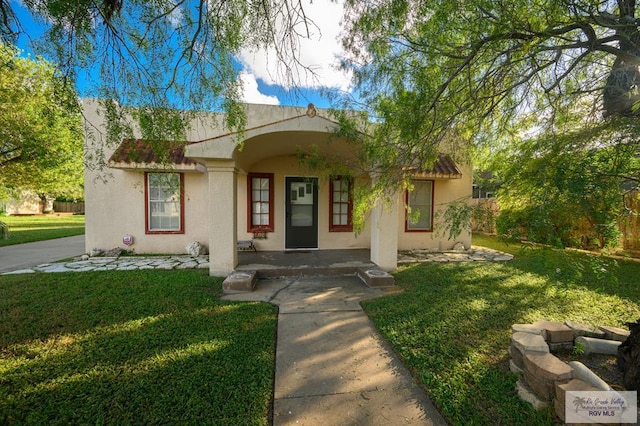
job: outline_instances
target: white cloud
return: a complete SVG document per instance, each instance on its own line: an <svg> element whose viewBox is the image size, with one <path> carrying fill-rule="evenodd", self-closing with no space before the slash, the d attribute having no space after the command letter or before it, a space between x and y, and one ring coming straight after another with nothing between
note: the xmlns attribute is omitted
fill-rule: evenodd
<svg viewBox="0 0 640 426"><path fill-rule="evenodd" d="M343 12L343 1L316 0L312 2L302 2L305 14L316 25L310 25L306 27L300 22L297 27L299 32L306 33L308 27L309 38L299 38L297 52L300 63L305 67L292 65L293 73L289 75L285 74L286 64L278 63L275 48L257 51L248 49L242 50L238 58L246 70L268 84L282 86L286 88L293 86L316 89L323 87L344 90L349 90L351 76L338 69L340 59L343 55L343 50L338 37L341 30L340 24ZM304 67L312 69L313 73L308 72ZM286 53L291 53L289 48Z"/></svg>
<svg viewBox="0 0 640 426"><path fill-rule="evenodd" d="M261 104L278 105L280 104L279 99L275 96L265 95L259 91L258 84L255 76L247 71L240 72L238 77L240 82L243 94L242 95L242 99L244 102Z"/></svg>

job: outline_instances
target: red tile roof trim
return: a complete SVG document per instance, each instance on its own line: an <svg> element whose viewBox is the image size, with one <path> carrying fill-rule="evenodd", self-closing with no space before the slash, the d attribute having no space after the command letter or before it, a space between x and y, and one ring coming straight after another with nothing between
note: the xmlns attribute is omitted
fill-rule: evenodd
<svg viewBox="0 0 640 426"><path fill-rule="evenodd" d="M415 167L409 168L414 170L417 175L427 176L442 177L458 178L462 177L462 173L457 165L449 155L445 154L439 154L432 168L426 169Z"/></svg>
<svg viewBox="0 0 640 426"><path fill-rule="evenodd" d="M109 160L109 165L122 164L154 164L195 165L195 162L184 155L184 147L189 143L185 142L177 142L171 143L167 142L159 143L162 147L164 143L169 149L166 155L157 155L152 145L149 141L140 139L125 139L114 152Z"/></svg>

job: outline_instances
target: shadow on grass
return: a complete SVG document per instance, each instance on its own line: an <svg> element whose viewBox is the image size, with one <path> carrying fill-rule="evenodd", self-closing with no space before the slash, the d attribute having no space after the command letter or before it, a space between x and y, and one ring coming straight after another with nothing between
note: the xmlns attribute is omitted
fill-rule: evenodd
<svg viewBox="0 0 640 426"><path fill-rule="evenodd" d="M549 281L560 287L581 287L585 290L610 295L616 295L636 304L640 299L640 262L632 260L618 259L595 253L586 253L568 249L560 249L521 243L508 243L500 241L495 237L491 237L480 235L474 235L474 244L482 245L513 254L515 258L509 265L520 270L525 273L531 273L547 277Z"/></svg>
<svg viewBox="0 0 640 426"><path fill-rule="evenodd" d="M165 423L220 424L267 424L272 390L276 317L275 307L264 304L243 304L223 302L206 290L220 291L220 280L210 278L198 271L135 271L119 272L21 275L0 277L0 311L11 314L0 322L0 375L0 424L74 424L81 423L142 424Z"/></svg>
<svg viewBox="0 0 640 426"><path fill-rule="evenodd" d="M428 264L406 268L395 275L397 284L404 289L404 293L364 303L365 309L383 335L387 338L426 387L430 395L448 420L455 424L553 424L550 411L536 413L528 404L521 401L515 392L517 376L508 371L508 352L511 325L540 319L561 320L569 319L590 323L618 325L640 315L640 299L631 292L620 291L625 297L597 292L589 282L566 282L550 277L551 270L527 263L527 258L505 263L478 263Z"/></svg>

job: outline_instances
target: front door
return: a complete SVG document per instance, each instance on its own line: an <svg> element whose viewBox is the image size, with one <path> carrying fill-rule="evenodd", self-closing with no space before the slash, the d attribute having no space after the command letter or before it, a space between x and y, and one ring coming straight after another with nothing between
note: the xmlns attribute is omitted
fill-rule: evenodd
<svg viewBox="0 0 640 426"><path fill-rule="evenodd" d="M318 178L291 177L286 177L286 228L285 249L295 249L318 248Z"/></svg>

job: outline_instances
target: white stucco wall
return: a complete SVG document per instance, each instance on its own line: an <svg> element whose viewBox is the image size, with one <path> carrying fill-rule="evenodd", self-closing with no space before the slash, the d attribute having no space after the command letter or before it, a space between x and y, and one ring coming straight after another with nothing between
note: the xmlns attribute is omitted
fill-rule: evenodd
<svg viewBox="0 0 640 426"><path fill-rule="evenodd" d="M117 247L127 248L139 253L184 253L186 244L195 240L209 246L209 220L228 220L229 211L209 211L209 184L206 170L184 172L184 187L185 205L184 234L145 234L144 170L125 170L105 167L95 168L99 163L108 160L117 147L105 145L105 120L95 99L83 99L83 107L85 138L85 159L91 167L85 167L85 207L86 221L85 248L87 252L95 248L106 250ZM247 129L301 115L306 112L306 108L294 107L274 107L266 105L247 105ZM193 121L187 132L187 141L201 141L229 133L222 114L207 114ZM246 172L237 185L242 195L237 198L246 204ZM239 217L238 238L246 237L246 218ZM121 242L125 233L134 236L134 244L128 248ZM226 142L231 143L229 151L233 151L237 141L233 138ZM238 210L240 216L246 216L246 206ZM141 138L140 132L134 127L134 138Z"/></svg>
<svg viewBox="0 0 640 426"><path fill-rule="evenodd" d="M403 192L398 195L398 250L426 249L432 249L447 250L452 248L458 242L463 243L468 249L471 244L471 231L464 232L456 238L451 240L448 239L448 232L442 231L443 225L438 213L446 208L447 204L465 197L470 197L472 185L472 171L470 166L463 167L459 165L463 176L459 179L434 179L434 231L430 232L405 232L405 225L406 212L405 199L405 193Z"/></svg>
<svg viewBox="0 0 640 426"><path fill-rule="evenodd" d="M208 245L208 208L206 203L208 186L207 173L191 171L184 173L185 223L185 234L145 234L146 227L145 222L144 170L125 170L110 168L95 169L97 162L91 159L91 167L85 167L84 175L85 187L85 248L87 252L95 248L106 250L118 247L126 248L137 253L185 253L185 247L189 242L198 241ZM104 146L104 119L98 112L96 103L90 100L83 100L85 123L85 152L102 154L105 160L111 156L117 146ZM123 244L122 239L125 234L133 235L135 243L129 247Z"/></svg>
<svg viewBox="0 0 640 426"><path fill-rule="evenodd" d="M203 166L199 171L185 172L185 205L184 234L145 234L144 170L100 169L85 168L86 251L96 248L105 250L123 246L122 238L126 233L134 236L133 250L138 253L184 253L184 246L191 241L199 241L207 245L214 244L216 237L210 233L210 223L215 220L220 226L233 225L231 209L219 209L214 199L210 199L209 175ZM273 133L258 134L248 141L242 150L236 150L236 138L226 137L199 144L205 148L193 151L204 155L218 149L216 144L228 144L221 150L230 154L227 161L232 162L237 170L237 239L251 239L253 234L247 232L247 173L274 173L274 232L268 233L268 239L254 241L258 250L283 250L285 245L285 177L290 176L319 176L319 226L318 243L320 249L370 248L372 244L372 230L370 222L358 237L351 232L329 232L329 184L327 178L301 168L288 140L293 137L297 142L316 144L325 139L327 120L320 117L310 118L305 116L300 120L277 124ZM467 232L451 241L436 232L405 232L404 194L399 194L396 215L398 250L421 248L450 249L457 241L470 246L472 236ZM471 194L471 168L462 167L462 179L435 179L434 192L435 217L444 204ZM247 110L247 128L255 128L302 115L306 112L306 108L248 105ZM108 159L116 147L103 147L104 120L97 112L95 101L84 100L86 146L87 152L97 152L96 146L103 148L104 159ZM229 133L222 123L222 115L212 114L195 121L187 136L189 141L202 141ZM324 148L333 153L349 147L335 142ZM368 185L368 178L356 179L356 185ZM377 233L389 232L386 218L384 229L377 229ZM216 160L206 161L210 167ZM393 250L385 245L384 250ZM439 227L437 220L434 229Z"/></svg>
<svg viewBox="0 0 640 426"><path fill-rule="evenodd" d="M145 214L144 173L139 171L112 170L112 174L106 182L87 180L85 186L85 209L86 221L85 246L87 251L96 248L106 250L117 247L127 248L137 253L185 253L185 245L196 240L208 246L208 224L207 191L208 187L206 174L194 172L184 173L184 195L185 201L184 234L146 234ZM121 242L125 234L133 235L135 243L128 248Z"/></svg>

